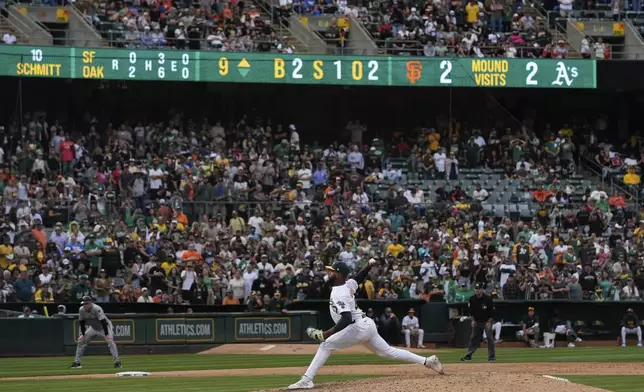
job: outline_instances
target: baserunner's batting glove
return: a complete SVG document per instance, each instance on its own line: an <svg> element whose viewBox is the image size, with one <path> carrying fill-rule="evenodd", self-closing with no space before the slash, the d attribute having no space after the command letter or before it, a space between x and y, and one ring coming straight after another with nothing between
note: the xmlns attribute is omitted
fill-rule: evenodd
<svg viewBox="0 0 644 392"><path fill-rule="evenodd" d="M310 338L319 342L324 342L323 331L312 327L308 327L306 331L307 334Z"/></svg>

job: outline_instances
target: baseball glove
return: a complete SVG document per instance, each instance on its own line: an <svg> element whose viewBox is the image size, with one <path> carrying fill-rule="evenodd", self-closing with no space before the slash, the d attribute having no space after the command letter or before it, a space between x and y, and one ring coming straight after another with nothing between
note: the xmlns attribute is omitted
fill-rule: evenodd
<svg viewBox="0 0 644 392"><path fill-rule="evenodd" d="M323 331L312 327L308 327L306 331L307 334L310 338L319 342L324 342Z"/></svg>

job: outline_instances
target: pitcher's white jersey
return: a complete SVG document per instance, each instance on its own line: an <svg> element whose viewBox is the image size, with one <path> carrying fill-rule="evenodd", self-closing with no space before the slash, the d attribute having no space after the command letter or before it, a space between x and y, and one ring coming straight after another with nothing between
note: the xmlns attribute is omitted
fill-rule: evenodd
<svg viewBox="0 0 644 392"><path fill-rule="evenodd" d="M332 287L330 298L330 314L336 324L340 321L342 313L351 312L352 323L328 337L320 344L318 350L309 367L300 381L289 386L289 390L310 389L314 387L313 379L319 370L335 350L340 350L360 344L364 345L368 350L382 357L404 361L423 365L443 375L442 365L435 355L427 358L411 352L392 347L379 335L376 325L373 319L365 316L363 312L356 306L355 294L358 289L358 283L353 279L349 279L343 285ZM422 346L422 335L419 330L419 340ZM319 334L319 330L308 331L310 333Z"/></svg>
<svg viewBox="0 0 644 392"><path fill-rule="evenodd" d="M355 295L358 288L357 282L350 278L344 285L338 286L334 286L331 291L330 300L330 313L333 320L336 324L341 318L341 313L350 311L354 321L362 318L364 313L356 306Z"/></svg>

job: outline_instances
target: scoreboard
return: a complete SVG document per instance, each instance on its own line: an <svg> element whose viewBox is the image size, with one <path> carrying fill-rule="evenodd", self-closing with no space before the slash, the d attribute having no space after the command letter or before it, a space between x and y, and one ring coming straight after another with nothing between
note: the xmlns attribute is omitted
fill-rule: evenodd
<svg viewBox="0 0 644 392"><path fill-rule="evenodd" d="M596 88L596 64L595 60L567 59L539 59L367 56L221 52L166 50L135 50L96 48L8 46L0 46L0 76L47 77L52 78L208 82L275 83L318 85L387 86L425 86L545 88Z"/></svg>

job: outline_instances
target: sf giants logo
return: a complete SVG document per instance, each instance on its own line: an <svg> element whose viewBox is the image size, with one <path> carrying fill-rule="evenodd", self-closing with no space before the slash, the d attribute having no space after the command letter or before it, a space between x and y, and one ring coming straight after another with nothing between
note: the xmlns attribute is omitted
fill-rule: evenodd
<svg viewBox="0 0 644 392"><path fill-rule="evenodd" d="M407 71L406 76L411 84L415 84L422 76L422 71L423 67L421 62L417 60L409 61L406 64Z"/></svg>

